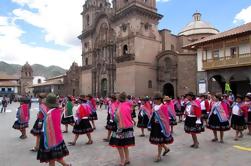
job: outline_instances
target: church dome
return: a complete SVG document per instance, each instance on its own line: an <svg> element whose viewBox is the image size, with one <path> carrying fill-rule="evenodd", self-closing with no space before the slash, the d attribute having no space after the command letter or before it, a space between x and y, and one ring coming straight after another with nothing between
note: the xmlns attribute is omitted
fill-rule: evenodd
<svg viewBox="0 0 251 166"><path fill-rule="evenodd" d="M196 12L196 13L193 14L193 16L194 20L184 27L180 33L178 34L179 36L183 35L187 36L201 34L216 34L220 31L218 30L208 23L201 20L201 13Z"/></svg>

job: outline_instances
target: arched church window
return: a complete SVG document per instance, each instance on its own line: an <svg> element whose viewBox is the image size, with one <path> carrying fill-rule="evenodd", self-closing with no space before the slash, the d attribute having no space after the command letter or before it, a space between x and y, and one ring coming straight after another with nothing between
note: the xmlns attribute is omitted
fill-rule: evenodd
<svg viewBox="0 0 251 166"><path fill-rule="evenodd" d="M172 43L171 47L171 51L174 51L175 49L174 45Z"/></svg>
<svg viewBox="0 0 251 166"><path fill-rule="evenodd" d="M88 27L90 24L90 19L88 13L86 16L86 23Z"/></svg>
<svg viewBox="0 0 251 166"><path fill-rule="evenodd" d="M28 72L25 72L25 76L28 76Z"/></svg>
<svg viewBox="0 0 251 166"><path fill-rule="evenodd" d="M147 3L147 0L144 0L144 3Z"/></svg>
<svg viewBox="0 0 251 166"><path fill-rule="evenodd" d="M152 81L150 79L148 82L148 88L152 88Z"/></svg>
<svg viewBox="0 0 251 166"><path fill-rule="evenodd" d="M41 79L38 79L37 83L40 84L41 83Z"/></svg>
<svg viewBox="0 0 251 166"><path fill-rule="evenodd" d="M103 6L102 2L101 4L100 2L100 8L104 7Z"/></svg>
<svg viewBox="0 0 251 166"><path fill-rule="evenodd" d="M129 46L125 45L123 47L123 52L124 56L126 54L128 54L128 47Z"/></svg>
<svg viewBox="0 0 251 166"><path fill-rule="evenodd" d="M86 65L88 65L88 58L86 58L85 61Z"/></svg>

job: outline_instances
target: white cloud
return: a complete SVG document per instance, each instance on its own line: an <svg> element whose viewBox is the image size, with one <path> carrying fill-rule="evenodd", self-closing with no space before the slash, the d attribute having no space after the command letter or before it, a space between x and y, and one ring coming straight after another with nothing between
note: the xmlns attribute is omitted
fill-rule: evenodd
<svg viewBox="0 0 251 166"><path fill-rule="evenodd" d="M234 23L240 23L238 22L245 23L251 22L251 6L250 6L246 8L241 10L241 11L235 16Z"/></svg>

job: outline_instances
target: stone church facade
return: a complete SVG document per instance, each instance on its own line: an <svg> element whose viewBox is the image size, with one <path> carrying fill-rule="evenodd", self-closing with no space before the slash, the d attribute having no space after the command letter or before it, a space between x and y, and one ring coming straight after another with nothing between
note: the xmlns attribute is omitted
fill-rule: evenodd
<svg viewBox="0 0 251 166"><path fill-rule="evenodd" d="M82 65L80 77L80 93L85 94L92 94L95 96L106 96L115 93L124 91L135 96L153 95L157 91L161 92L166 95L175 96L179 96L189 91L196 92L196 53L182 48L182 46L190 43L210 35L218 33L218 30L201 20L201 14L196 12L193 16L194 20L190 23L177 35L172 34L169 29L158 30L158 24L163 16L157 12L156 5L156 0L114 0L112 5L106 0L87 0L83 6L82 18L83 24L83 30L79 38L82 44Z"/></svg>

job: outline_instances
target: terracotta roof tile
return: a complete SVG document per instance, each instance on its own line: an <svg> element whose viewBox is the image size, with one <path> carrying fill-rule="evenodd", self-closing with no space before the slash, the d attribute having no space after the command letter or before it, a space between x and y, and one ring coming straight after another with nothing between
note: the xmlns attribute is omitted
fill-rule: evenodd
<svg viewBox="0 0 251 166"><path fill-rule="evenodd" d="M234 36L246 33L251 33L251 22L248 23L235 28L229 30L221 33L219 33L215 35L209 36L205 38L195 42L191 43L187 45L183 46L183 48L189 48L196 47L197 45L205 43L210 42L221 39L229 37L234 37Z"/></svg>

